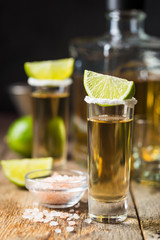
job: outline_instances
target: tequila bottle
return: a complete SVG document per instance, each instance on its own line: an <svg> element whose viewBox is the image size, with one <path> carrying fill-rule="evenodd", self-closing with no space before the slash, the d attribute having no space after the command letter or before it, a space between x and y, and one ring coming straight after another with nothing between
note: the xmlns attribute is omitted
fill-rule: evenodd
<svg viewBox="0 0 160 240"><path fill-rule="evenodd" d="M157 124L159 124L160 116L160 109L159 105L160 99L160 40L154 37L147 35L144 30L144 21L147 15L142 11L143 7L139 5L144 1L128 1L116 0L118 1L107 0L106 27L107 25L106 32L102 37L94 39L75 39L71 41L69 49L70 51L70 55L75 58L75 65L73 94L74 110L72 120L74 145L73 152L73 158L84 164L87 162L87 129L86 116L87 114L86 105L83 100L85 95L85 91L83 85L83 75L84 69L92 70L101 73L112 75L134 81L136 86L136 93L135 97L138 101L138 102L135 108L135 114L142 114L153 120Z"/></svg>

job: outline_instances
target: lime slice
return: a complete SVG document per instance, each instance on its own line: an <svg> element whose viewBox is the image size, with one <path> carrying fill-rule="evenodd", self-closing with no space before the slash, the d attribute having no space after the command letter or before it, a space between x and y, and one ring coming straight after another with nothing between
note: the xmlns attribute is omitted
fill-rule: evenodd
<svg viewBox="0 0 160 240"><path fill-rule="evenodd" d="M18 186L24 187L25 185L25 175L29 172L34 170L38 170L51 169L53 164L53 158L48 157L50 158L46 158L22 159L4 160L1 161L2 169L5 175L10 181Z"/></svg>
<svg viewBox="0 0 160 240"><path fill-rule="evenodd" d="M125 79L122 79L120 78L107 75L105 75L90 71L86 70L85 69L84 76L84 86L86 91L89 96L89 97L105 99L121 99L119 100L129 99L133 97L135 93L135 86L133 81L129 81Z"/></svg>
<svg viewBox="0 0 160 240"><path fill-rule="evenodd" d="M28 77L32 77L38 79L51 79L62 80L68 78L72 75L74 64L74 59L72 58L67 58L65 59L53 60L34 62L26 62L24 65L24 69Z"/></svg>

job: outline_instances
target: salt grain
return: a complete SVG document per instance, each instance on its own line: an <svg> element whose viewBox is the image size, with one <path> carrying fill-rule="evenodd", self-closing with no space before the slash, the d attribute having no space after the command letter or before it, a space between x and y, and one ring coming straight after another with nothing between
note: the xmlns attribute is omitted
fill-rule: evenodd
<svg viewBox="0 0 160 240"><path fill-rule="evenodd" d="M77 203L75 206L75 208L78 208L80 205L80 203Z"/></svg>
<svg viewBox="0 0 160 240"><path fill-rule="evenodd" d="M61 216L61 212L54 211L56 212L52 212L52 216L59 217Z"/></svg>
<svg viewBox="0 0 160 240"><path fill-rule="evenodd" d="M75 221L70 221L67 223L71 226L72 226L76 224Z"/></svg>
<svg viewBox="0 0 160 240"><path fill-rule="evenodd" d="M43 214L44 213L40 212L33 218L38 219L43 218Z"/></svg>
<svg viewBox="0 0 160 240"><path fill-rule="evenodd" d="M39 212L39 209L38 208L34 208L33 211L35 212Z"/></svg>
<svg viewBox="0 0 160 240"><path fill-rule="evenodd" d="M67 232L72 232L74 229L74 227L66 227Z"/></svg>
<svg viewBox="0 0 160 240"><path fill-rule="evenodd" d="M89 224L93 221L89 218L87 219L85 219L84 222Z"/></svg>
<svg viewBox="0 0 160 240"><path fill-rule="evenodd" d="M56 221L51 221L50 224L50 226L57 226L58 224L58 222Z"/></svg>
<svg viewBox="0 0 160 240"><path fill-rule="evenodd" d="M80 217L75 213L73 216L74 219L79 219Z"/></svg>
<svg viewBox="0 0 160 240"><path fill-rule="evenodd" d="M47 215L48 214L48 210L43 210L44 215Z"/></svg>
<svg viewBox="0 0 160 240"><path fill-rule="evenodd" d="M75 211L73 210L75 209L70 209L69 211L70 213Z"/></svg>
<svg viewBox="0 0 160 240"><path fill-rule="evenodd" d="M61 213L60 218L62 218L66 219L67 218L69 214L67 213Z"/></svg>
<svg viewBox="0 0 160 240"><path fill-rule="evenodd" d="M61 233L61 229L57 228L55 230L56 233Z"/></svg>
<svg viewBox="0 0 160 240"><path fill-rule="evenodd" d="M46 223L50 222L52 220L48 219L44 219L43 222Z"/></svg>

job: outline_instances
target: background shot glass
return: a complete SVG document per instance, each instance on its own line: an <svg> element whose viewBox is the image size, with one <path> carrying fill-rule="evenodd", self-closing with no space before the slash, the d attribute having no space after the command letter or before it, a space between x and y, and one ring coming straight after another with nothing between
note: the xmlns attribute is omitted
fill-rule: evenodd
<svg viewBox="0 0 160 240"><path fill-rule="evenodd" d="M160 124L151 120L146 119L145 117L140 115L141 116L136 116L134 122L133 150L134 168L134 176L137 180L141 182L145 182L149 184L158 185L160 186Z"/></svg>
<svg viewBox="0 0 160 240"><path fill-rule="evenodd" d="M67 139L68 135L69 101L69 86L65 87L61 86L37 86L32 88L32 102L33 124L33 152L32 157L54 157L54 166L60 166L66 163L67 155Z"/></svg>
<svg viewBox="0 0 160 240"><path fill-rule="evenodd" d="M130 167L132 143L132 128L134 109L134 105L130 107L126 105L117 105L105 107L90 103L92 104L88 104L88 133L89 169L89 213L91 218L100 222L107 222L111 223L124 221L127 216L127 195L129 187L130 173Z"/></svg>

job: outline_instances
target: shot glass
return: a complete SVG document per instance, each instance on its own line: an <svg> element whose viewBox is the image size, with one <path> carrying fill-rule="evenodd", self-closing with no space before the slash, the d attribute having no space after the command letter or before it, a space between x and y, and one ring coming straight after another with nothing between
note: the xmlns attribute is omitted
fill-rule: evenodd
<svg viewBox="0 0 160 240"><path fill-rule="evenodd" d="M134 122L134 126L133 147L133 156L134 164L133 162L134 170L133 175L136 180L144 183L151 184L156 186L160 186L160 126L159 122L156 122L150 119L148 119L144 116L136 116Z"/></svg>
<svg viewBox="0 0 160 240"><path fill-rule="evenodd" d="M97 104L89 103L87 104L88 108L88 116L87 120L88 134L88 154L89 188L89 213L91 218L96 221L101 222L114 223L124 221L127 217L127 196L129 187L130 175L130 165L132 149L132 130L134 110L134 106L135 102L128 101L122 101L122 105L115 105L103 107Z"/></svg>
<svg viewBox="0 0 160 240"><path fill-rule="evenodd" d="M56 81L52 80L47 82L43 80L35 81L29 78L28 82L32 87L32 104L33 126L33 144L32 155L34 158L45 157L54 157L54 166L58 167L64 165L66 161L67 157L68 124L69 118L69 86L71 83L71 81Z"/></svg>

